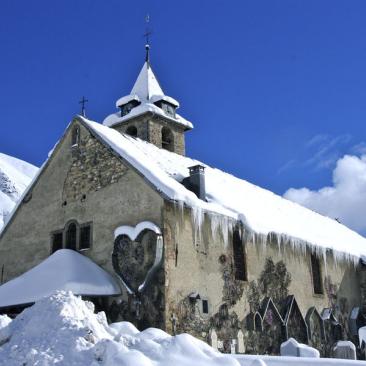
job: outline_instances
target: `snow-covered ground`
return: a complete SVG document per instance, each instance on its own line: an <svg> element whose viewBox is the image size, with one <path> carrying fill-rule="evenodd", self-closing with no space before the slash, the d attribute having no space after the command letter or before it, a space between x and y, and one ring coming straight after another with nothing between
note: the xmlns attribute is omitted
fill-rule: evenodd
<svg viewBox="0 0 366 366"><path fill-rule="evenodd" d="M12 321L6 316L0 316L0 365L14 366L23 365L34 365L43 366L50 365L133 366L194 366L214 366L297 365L301 366L305 365L320 364L324 366L339 365L362 365L362 362L324 359L311 359L290 357L242 356L223 355L213 349L205 343L187 334L171 336L161 330L152 328L139 332L131 323L125 322L108 325L104 312L95 314L93 305L80 299L69 292L58 292L51 296L44 298L31 307L27 309Z"/></svg>
<svg viewBox="0 0 366 366"><path fill-rule="evenodd" d="M0 153L0 231L4 224L7 216L12 210L22 194L37 172L38 168L26 162L16 158Z"/></svg>

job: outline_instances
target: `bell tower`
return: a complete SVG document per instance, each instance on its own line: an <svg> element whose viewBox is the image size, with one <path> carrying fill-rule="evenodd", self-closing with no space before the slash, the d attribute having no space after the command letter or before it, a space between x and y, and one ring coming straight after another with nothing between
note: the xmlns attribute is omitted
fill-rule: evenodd
<svg viewBox="0 0 366 366"><path fill-rule="evenodd" d="M152 69L150 61L150 45L146 43L145 50L145 61L133 87L129 95L123 96L116 101L117 112L112 114L105 118L103 124L114 128L120 132L128 134L134 137L138 137L159 147L178 154L185 155L185 132L193 128L193 124L180 116L176 111L180 106L178 101L171 97L165 95Z"/></svg>

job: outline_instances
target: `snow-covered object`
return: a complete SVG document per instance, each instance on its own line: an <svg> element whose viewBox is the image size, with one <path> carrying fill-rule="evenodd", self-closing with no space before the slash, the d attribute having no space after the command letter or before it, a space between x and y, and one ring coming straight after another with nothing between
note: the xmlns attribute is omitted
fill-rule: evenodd
<svg viewBox="0 0 366 366"><path fill-rule="evenodd" d="M59 292L49 297L43 299L24 311L10 323L10 340L0 347L0 364L9 366L22 365L60 365L71 366L75 365L108 366L169 366L173 365L186 366L198 365L203 366L240 366L239 362L230 356L222 355L203 342L187 334L182 334L174 337L169 335L161 330L150 328L141 332L126 323L108 326L104 312L95 314L93 305L80 299L69 292Z"/></svg>
<svg viewBox="0 0 366 366"><path fill-rule="evenodd" d="M117 108L132 101L135 101L140 102L140 99L138 95L134 94L132 94L122 97L116 101L116 106Z"/></svg>
<svg viewBox="0 0 366 366"><path fill-rule="evenodd" d="M165 95L155 75L149 62L145 62L131 91L129 95L119 98L116 102L116 107L118 107L134 100L140 102L139 106L134 107L130 112L123 116L121 116L119 112L111 114L105 118L103 124L107 126L111 126L128 120L139 115L149 112L165 117L173 122L181 125L188 129L193 129L193 124L177 114L173 117L153 103L163 100L173 105L178 108L180 103L173 98Z"/></svg>
<svg viewBox="0 0 366 366"><path fill-rule="evenodd" d="M149 230L152 231L158 235L161 235L161 231L159 227L153 223L148 221L144 221L139 223L134 227L129 226L125 225L119 227L115 229L114 234L115 239L117 237L120 235L127 235L130 239L135 240L140 233L145 230Z"/></svg>
<svg viewBox="0 0 366 366"><path fill-rule="evenodd" d="M121 290L116 280L108 273L88 258L72 250L66 249L62 249L57 251L38 265L34 267L27 272L16 278L0 286L0 307L32 303L46 296L50 295L57 290L71 291L76 294L80 295L101 296L121 294Z"/></svg>
<svg viewBox="0 0 366 366"><path fill-rule="evenodd" d="M293 338L289 338L287 341L282 343L280 348L280 352L281 356L305 357L312 358L319 358L320 354L318 350L307 345L299 343Z"/></svg>
<svg viewBox="0 0 366 366"><path fill-rule="evenodd" d="M6 315L0 315L0 346L7 341L10 337L10 329L9 324L11 323L11 319Z"/></svg>
<svg viewBox="0 0 366 366"><path fill-rule="evenodd" d="M352 260L356 263L361 255L366 255L366 239L335 220L328 218L241 179L237 178L218 169L212 168L198 161L158 148L152 144L129 136L95 122L86 119L82 119L85 124L89 128L116 152L139 171L167 198L175 201L181 205L186 205L192 208L194 224L198 226L202 223L204 213L210 214L213 234L221 227L223 236L227 239L228 225L234 225L238 220L242 221L248 232L254 240L260 240L265 244L267 235L272 235L277 238L279 245L285 243L301 249L308 245L320 253L325 253L327 248L333 249L336 257ZM199 199L195 194L184 187L180 182L190 174L188 168L198 164L205 166L206 197L207 202Z"/></svg>
<svg viewBox="0 0 366 366"><path fill-rule="evenodd" d="M176 113L174 118L167 114L159 107L152 103L145 103L137 106L132 109L129 113L122 117L119 112L114 113L108 116L104 119L103 124L110 127L116 124L124 122L132 118L143 114L147 112L151 112L151 113L163 116L166 119L170 120L175 123L177 123L183 126L188 129L193 129L193 124Z"/></svg>
<svg viewBox="0 0 366 366"><path fill-rule="evenodd" d="M6 220L8 215L13 209L16 203L20 198L23 192L37 172L38 168L26 162L16 158L0 153L0 231Z"/></svg>
<svg viewBox="0 0 366 366"><path fill-rule="evenodd" d="M346 359L355 360L357 359L356 352L356 348L354 344L350 341L338 341L334 347L333 346L332 353L334 358Z"/></svg>
<svg viewBox="0 0 366 366"><path fill-rule="evenodd" d="M364 327L359 328L358 332L359 338L359 345L362 346L363 342L365 347L366 345L366 326L362 326Z"/></svg>

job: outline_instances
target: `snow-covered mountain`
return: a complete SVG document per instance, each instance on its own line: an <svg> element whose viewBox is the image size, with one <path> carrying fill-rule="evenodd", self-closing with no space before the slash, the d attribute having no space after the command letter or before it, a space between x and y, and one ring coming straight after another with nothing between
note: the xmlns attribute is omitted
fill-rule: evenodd
<svg viewBox="0 0 366 366"><path fill-rule="evenodd" d="M31 181L37 172L38 168L26 162L16 158L0 153L0 232L5 222L6 217L12 210L24 191Z"/></svg>

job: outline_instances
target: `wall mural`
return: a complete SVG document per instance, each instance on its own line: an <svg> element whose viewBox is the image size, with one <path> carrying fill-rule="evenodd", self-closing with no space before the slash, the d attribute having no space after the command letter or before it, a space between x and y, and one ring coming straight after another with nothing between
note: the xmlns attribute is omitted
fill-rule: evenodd
<svg viewBox="0 0 366 366"><path fill-rule="evenodd" d="M310 308L304 319L294 295L289 295L289 288L291 281L291 276L283 261L274 262L270 257L266 259L264 267L257 281L252 281L244 287L244 282L235 280L232 253L220 255L218 260L224 284L222 291L222 302L217 312L210 316L203 314L199 303L199 299L186 296L177 306L172 302L169 307L171 314L171 321L175 323L173 328L176 333L187 332L210 343L214 342L220 351L229 353L234 348L237 352L240 347L247 354L279 354L281 343L290 337L293 337L302 343L306 343L318 349L322 356L330 356L332 343L341 338L349 339L346 325L348 317L347 302L343 299L336 299L337 287L331 283L330 277L326 279L324 286L329 291L330 314L327 319L326 308L321 316L315 307ZM241 321L233 308L239 301L245 295L249 305L250 313ZM338 318L334 316L336 310Z"/></svg>

